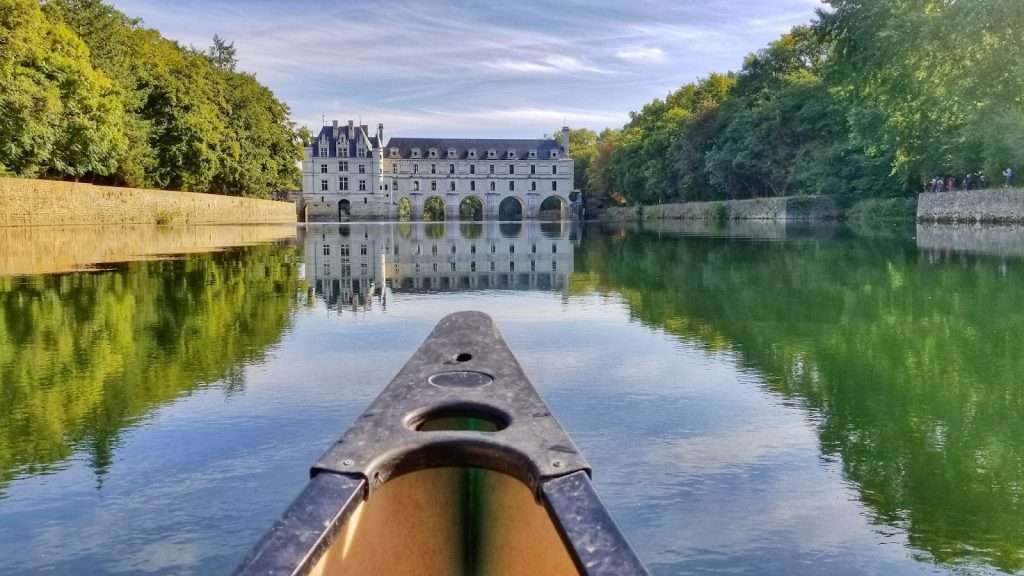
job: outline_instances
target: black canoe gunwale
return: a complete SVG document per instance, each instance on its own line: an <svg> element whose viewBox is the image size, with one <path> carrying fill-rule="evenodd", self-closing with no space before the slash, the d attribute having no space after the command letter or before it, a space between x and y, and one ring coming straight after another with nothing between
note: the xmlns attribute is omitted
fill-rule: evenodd
<svg viewBox="0 0 1024 576"><path fill-rule="evenodd" d="M508 474L527 484L546 509L579 572L590 576L648 574L598 497L590 482L590 466L539 396L488 315L477 312L461 312L445 317L381 394L312 468L308 485L234 572L239 575L299 575L308 573L358 506L383 484L399 476L433 468L454 467L480 468ZM419 430L423 420L431 415L462 416L495 423L495 431L461 430Z"/></svg>

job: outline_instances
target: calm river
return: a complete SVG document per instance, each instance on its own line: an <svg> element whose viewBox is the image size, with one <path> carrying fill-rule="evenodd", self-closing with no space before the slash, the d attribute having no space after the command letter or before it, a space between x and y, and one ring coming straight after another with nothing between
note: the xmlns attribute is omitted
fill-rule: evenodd
<svg viewBox="0 0 1024 576"><path fill-rule="evenodd" d="M979 574L1024 572L1024 232L1008 229L898 228L869 232L763 224L720 228L697 226L452 225L376 224L233 228L0 229L0 573L212 574L228 572L305 484L308 468L389 381L443 315L461 309L491 313L537 388L594 467L594 485L654 574Z"/></svg>

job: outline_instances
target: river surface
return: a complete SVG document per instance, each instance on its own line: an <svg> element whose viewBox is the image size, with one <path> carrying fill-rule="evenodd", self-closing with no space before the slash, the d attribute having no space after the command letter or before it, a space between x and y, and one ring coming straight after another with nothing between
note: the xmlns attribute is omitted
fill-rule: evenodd
<svg viewBox="0 0 1024 576"><path fill-rule="evenodd" d="M654 574L984 574L1024 572L1024 231L1000 228L899 227L872 231L773 224L628 226L454 223L311 225L305 228L0 229L0 574L208 574L229 572L305 484L308 467L368 405L445 313L470 309L491 313L536 387L594 467L594 485Z"/></svg>

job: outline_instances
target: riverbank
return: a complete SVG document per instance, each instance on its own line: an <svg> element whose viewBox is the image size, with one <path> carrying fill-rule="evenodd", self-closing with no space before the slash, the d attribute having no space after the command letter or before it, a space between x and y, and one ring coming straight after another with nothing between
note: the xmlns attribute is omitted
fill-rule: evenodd
<svg viewBox="0 0 1024 576"><path fill-rule="evenodd" d="M293 203L230 196L161 190L112 187L70 182L0 177L0 226L107 225L137 224L260 224L297 222Z"/></svg>
<svg viewBox="0 0 1024 576"><path fill-rule="evenodd" d="M765 220L788 221L811 220L839 220L843 214L834 198L827 196L800 196L707 202L674 203L644 206L614 207L609 208L600 216L602 220L617 221L662 220L702 220L717 221L740 220Z"/></svg>

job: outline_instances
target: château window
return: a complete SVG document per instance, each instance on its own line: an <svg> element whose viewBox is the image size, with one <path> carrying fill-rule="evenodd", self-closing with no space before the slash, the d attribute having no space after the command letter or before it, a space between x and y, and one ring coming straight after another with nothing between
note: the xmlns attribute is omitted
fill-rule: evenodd
<svg viewBox="0 0 1024 576"><path fill-rule="evenodd" d="M537 157L537 151L535 150L530 150L528 154L529 158L532 159L536 159Z"/></svg>
<svg viewBox="0 0 1024 576"><path fill-rule="evenodd" d="M420 182L418 181L413 181L413 191L416 192L420 191Z"/></svg>
<svg viewBox="0 0 1024 576"><path fill-rule="evenodd" d="M475 244L471 244L470 252L473 256L474 255L476 254L476 248Z"/></svg>
<svg viewBox="0 0 1024 576"><path fill-rule="evenodd" d="M391 148L390 151L390 156L393 158L398 158L399 156L399 149L397 148Z"/></svg>
<svg viewBox="0 0 1024 576"><path fill-rule="evenodd" d="M530 170L531 175L535 175L536 173L536 165L531 163Z"/></svg>
<svg viewBox="0 0 1024 576"><path fill-rule="evenodd" d="M365 168L365 164L359 164L358 167L358 173L360 174L364 174L366 173Z"/></svg>
<svg viewBox="0 0 1024 576"><path fill-rule="evenodd" d="M557 165L554 165L550 168L552 169L551 172L553 175L557 175Z"/></svg>
<svg viewBox="0 0 1024 576"><path fill-rule="evenodd" d="M494 175L495 173L495 166L494 164L490 164L489 167L489 174Z"/></svg>
<svg viewBox="0 0 1024 576"><path fill-rule="evenodd" d="M449 164L448 171L449 174L455 174L455 165L453 164Z"/></svg>
<svg viewBox="0 0 1024 576"><path fill-rule="evenodd" d="M346 162L339 162L339 171L343 172L347 172L348 170L348 163Z"/></svg>
<svg viewBox="0 0 1024 576"><path fill-rule="evenodd" d="M436 168L436 164L431 164L431 174L436 174L437 172Z"/></svg>
<svg viewBox="0 0 1024 576"><path fill-rule="evenodd" d="M531 247L531 253L536 254L537 252L537 248L536 244L533 244Z"/></svg>
<svg viewBox="0 0 1024 576"><path fill-rule="evenodd" d="M493 192L496 190L495 182L491 181L490 184L490 191Z"/></svg>
<svg viewBox="0 0 1024 576"><path fill-rule="evenodd" d="M366 180L362 179L360 180L359 181L359 191L366 191Z"/></svg>
<svg viewBox="0 0 1024 576"><path fill-rule="evenodd" d="M328 165L325 163L320 165L320 171L322 174L326 174L328 171Z"/></svg>
<svg viewBox="0 0 1024 576"><path fill-rule="evenodd" d="M343 257L348 257L349 255L349 245L347 244L342 244L340 247L340 255Z"/></svg>
<svg viewBox="0 0 1024 576"><path fill-rule="evenodd" d="M468 151L468 158L472 159L476 159L477 155L477 151L474 149L472 149Z"/></svg>
<svg viewBox="0 0 1024 576"><path fill-rule="evenodd" d="M344 191L348 191L349 189L349 182L348 177L340 177L339 180L339 190Z"/></svg>
<svg viewBox="0 0 1024 576"><path fill-rule="evenodd" d="M438 249L436 244L432 246L432 256L437 256L438 254Z"/></svg>
<svg viewBox="0 0 1024 576"><path fill-rule="evenodd" d="M470 181L470 191L475 193L476 189L475 181Z"/></svg>
<svg viewBox="0 0 1024 576"><path fill-rule="evenodd" d="M419 169L419 165L415 163L413 165L413 172L414 174L418 174Z"/></svg>
<svg viewBox="0 0 1024 576"><path fill-rule="evenodd" d="M413 158L420 158L421 153L419 148L413 148L411 153Z"/></svg>
<svg viewBox="0 0 1024 576"><path fill-rule="evenodd" d="M367 255L367 245L365 244L361 244L360 247L360 255L364 255L363 256Z"/></svg>
<svg viewBox="0 0 1024 576"><path fill-rule="evenodd" d="M515 190L515 182L513 181L509 181L509 190L510 192L514 192Z"/></svg>
<svg viewBox="0 0 1024 576"><path fill-rule="evenodd" d="M455 158L457 157L457 153L455 149L453 148L449 148L447 152L448 159L449 158Z"/></svg>
<svg viewBox="0 0 1024 576"><path fill-rule="evenodd" d="M557 252L557 244L552 243L552 254L556 254Z"/></svg>
<svg viewBox="0 0 1024 576"><path fill-rule="evenodd" d="M536 181L531 181L531 191L535 191L537 190Z"/></svg>
<svg viewBox="0 0 1024 576"><path fill-rule="evenodd" d="M470 164L469 167L469 173L472 175L476 175L475 164Z"/></svg>
<svg viewBox="0 0 1024 576"><path fill-rule="evenodd" d="M433 148L432 148L429 150L429 154L430 158L436 158L438 154L437 149Z"/></svg>
<svg viewBox="0 0 1024 576"><path fill-rule="evenodd" d="M456 188L456 183L453 181L451 181L449 186L449 190L452 192L455 192Z"/></svg>
<svg viewBox="0 0 1024 576"><path fill-rule="evenodd" d="M328 191L328 182L326 179L322 179L324 180L321 180L321 191Z"/></svg>
<svg viewBox="0 0 1024 576"><path fill-rule="evenodd" d="M365 149L361 147L360 146L357 150L357 157L362 158L366 157L365 156Z"/></svg>
<svg viewBox="0 0 1024 576"><path fill-rule="evenodd" d="M557 158L558 154L558 151L556 150L551 150L550 154L550 158L554 159Z"/></svg>
<svg viewBox="0 0 1024 576"><path fill-rule="evenodd" d="M393 174L397 174L399 170L399 165L396 163L392 165L392 172Z"/></svg>
<svg viewBox="0 0 1024 576"><path fill-rule="evenodd" d="M391 186L392 191L398 192L397 191L399 190L398 185L399 187L398 180L393 178Z"/></svg>
<svg viewBox="0 0 1024 576"><path fill-rule="evenodd" d="M552 181L551 184L551 190L553 191L557 191L557 181Z"/></svg>
<svg viewBox="0 0 1024 576"><path fill-rule="evenodd" d="M431 191L436 191L437 189L437 182L435 181L431 181Z"/></svg>
<svg viewBox="0 0 1024 576"><path fill-rule="evenodd" d="M472 261L470 265L470 271L472 272L476 272L476 262L474 261Z"/></svg>
<svg viewBox="0 0 1024 576"><path fill-rule="evenodd" d="M322 251L323 256L330 256L330 245L328 244L323 244Z"/></svg>
<svg viewBox="0 0 1024 576"><path fill-rule="evenodd" d="M513 164L509 164L508 171L509 174L514 174L515 172L515 167Z"/></svg>
<svg viewBox="0 0 1024 576"><path fill-rule="evenodd" d="M496 150L492 149L489 149L487 153L487 157L490 159L494 159L496 156Z"/></svg>
<svg viewBox="0 0 1024 576"><path fill-rule="evenodd" d="M507 151L507 158L510 159L515 159L516 157L516 153L514 150L511 150Z"/></svg>

